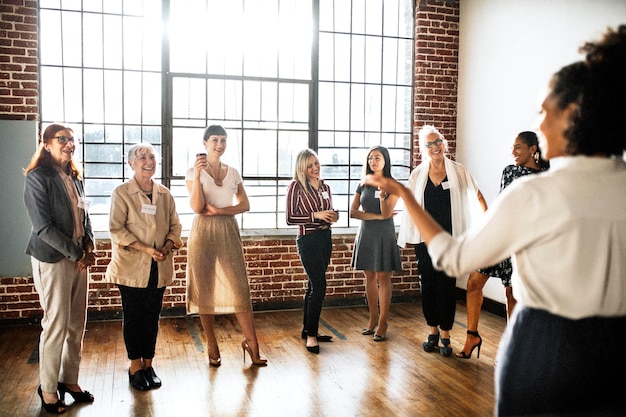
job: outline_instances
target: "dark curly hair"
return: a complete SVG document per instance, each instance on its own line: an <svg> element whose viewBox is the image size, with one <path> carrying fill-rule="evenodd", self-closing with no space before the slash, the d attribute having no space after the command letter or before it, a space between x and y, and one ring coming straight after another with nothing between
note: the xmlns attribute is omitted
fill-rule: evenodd
<svg viewBox="0 0 626 417"><path fill-rule="evenodd" d="M626 25L621 25L616 29L609 28L599 41L586 43L580 48L580 52L585 53L585 59L565 66L552 76L549 86L559 108L564 109L571 103L575 103L579 106L572 116L570 123L564 134L568 142L567 152L572 155L587 155L622 156L626 146L626 138L623 127L623 120L626 115L626 35Z"/></svg>

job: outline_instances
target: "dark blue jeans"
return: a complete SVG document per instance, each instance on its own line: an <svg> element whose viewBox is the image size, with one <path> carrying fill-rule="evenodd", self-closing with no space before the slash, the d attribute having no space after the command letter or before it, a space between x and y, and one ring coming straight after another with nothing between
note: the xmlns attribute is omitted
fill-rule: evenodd
<svg viewBox="0 0 626 417"><path fill-rule="evenodd" d="M157 264L154 260L152 263L148 287L140 288L118 285L122 300L123 316L123 333L128 356L128 359L150 359L154 358L160 316L165 288L157 288L158 276Z"/></svg>
<svg viewBox="0 0 626 417"><path fill-rule="evenodd" d="M308 235L302 235L297 238L297 245L299 256L308 276L308 283L306 293L304 299L304 311L303 326L309 335L318 335L319 320L326 291L326 271L329 264L332 250L332 238L330 229L324 229Z"/></svg>
<svg viewBox="0 0 626 417"><path fill-rule="evenodd" d="M626 341L626 317L611 318L595 317L573 320L554 315L543 310L534 309L517 305L500 343L495 373L496 381L496 412L498 416L540 415L561 416L626 416L626 397L623 392L623 378L626 373L626 356L623 351Z"/></svg>

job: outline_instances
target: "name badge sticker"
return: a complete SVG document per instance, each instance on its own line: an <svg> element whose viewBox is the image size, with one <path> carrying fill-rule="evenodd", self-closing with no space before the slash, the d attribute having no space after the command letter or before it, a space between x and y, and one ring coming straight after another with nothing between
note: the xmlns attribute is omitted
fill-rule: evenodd
<svg viewBox="0 0 626 417"><path fill-rule="evenodd" d="M446 190L450 189L450 186L449 181L446 181L441 183L443 189Z"/></svg>
<svg viewBox="0 0 626 417"><path fill-rule="evenodd" d="M322 193L321 194L324 199L329 199L329 195L327 191L322 191Z"/></svg>
<svg viewBox="0 0 626 417"><path fill-rule="evenodd" d="M375 197L376 199L380 199L380 190L376 190L375 193Z"/></svg>
<svg viewBox="0 0 626 417"><path fill-rule="evenodd" d="M156 215L157 206L155 205L147 204L143 203L142 206L141 213L146 214L152 215Z"/></svg>
<svg viewBox="0 0 626 417"><path fill-rule="evenodd" d="M88 200L82 197L79 197L79 199L77 205L80 208L86 211L88 211L89 207L90 207L91 201Z"/></svg>

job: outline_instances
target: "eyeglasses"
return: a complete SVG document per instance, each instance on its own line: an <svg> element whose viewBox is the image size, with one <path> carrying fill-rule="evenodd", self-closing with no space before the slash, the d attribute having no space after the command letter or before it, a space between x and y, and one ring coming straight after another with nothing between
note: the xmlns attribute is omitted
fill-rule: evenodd
<svg viewBox="0 0 626 417"><path fill-rule="evenodd" d="M443 142L443 140L442 139L438 139L432 142L426 142L425 145L426 148L430 148L434 146L438 146L442 144Z"/></svg>
<svg viewBox="0 0 626 417"><path fill-rule="evenodd" d="M70 141L73 143L75 143L75 138L71 137L73 138L62 136L55 136L54 139L57 139L60 144L63 145L67 144L68 141Z"/></svg>

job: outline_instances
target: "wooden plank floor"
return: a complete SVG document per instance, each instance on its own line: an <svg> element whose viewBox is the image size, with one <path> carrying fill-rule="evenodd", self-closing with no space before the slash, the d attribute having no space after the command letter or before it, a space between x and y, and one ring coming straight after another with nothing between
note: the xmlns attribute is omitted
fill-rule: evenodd
<svg viewBox="0 0 626 417"><path fill-rule="evenodd" d="M256 368L242 362L241 336L234 316L217 316L216 321L223 365L219 368L210 368L206 357L204 337L198 318L162 318L154 367L163 381L162 388L140 393L130 388L127 375L128 362L123 341L120 321L89 322L85 338L80 381L83 388L93 392L95 403L70 406L64 416L92 416L140 417L217 416L492 416L494 406L494 362L498 343L506 322L504 318L486 312L482 312L480 330L484 340L480 359L463 360L424 352L421 345L428 334L420 305L412 303L392 304L387 340L379 343L359 333L367 320L367 307L324 308L320 331L336 336L333 343L322 343L320 355L308 354L300 337L301 311L255 312L255 321L264 356L270 361L267 368ZM1 417L44 416L36 391L38 383L37 344L40 330L39 325L0 327L0 413ZM458 303L452 345L455 353L462 348L466 331L464 303Z"/></svg>

